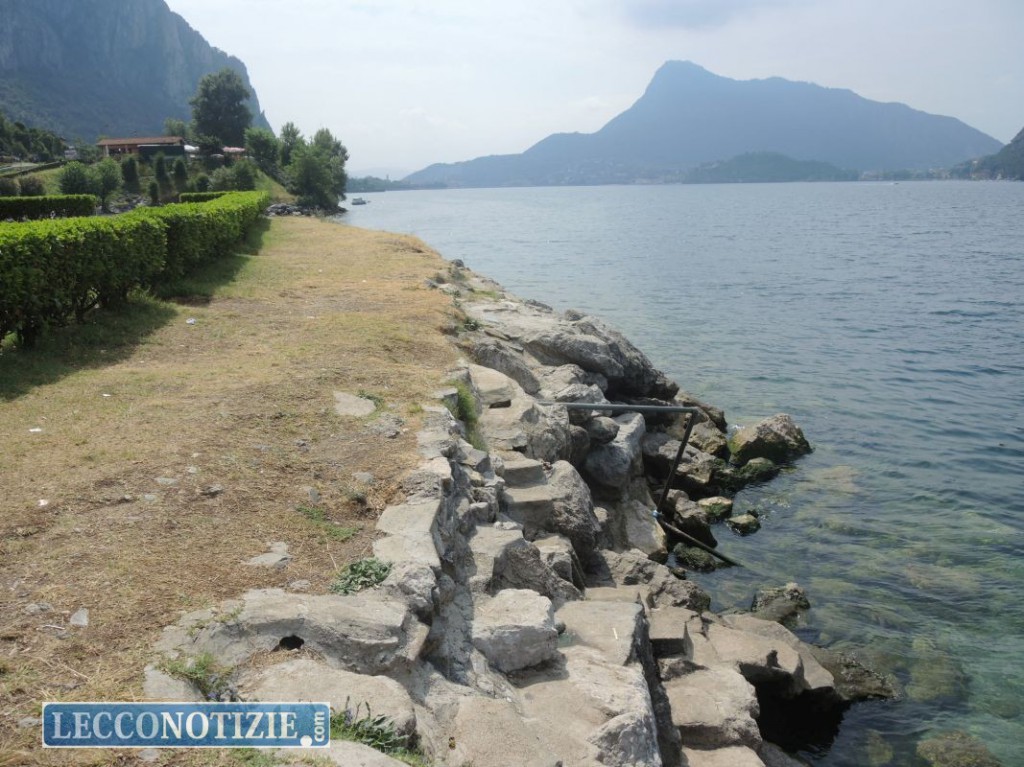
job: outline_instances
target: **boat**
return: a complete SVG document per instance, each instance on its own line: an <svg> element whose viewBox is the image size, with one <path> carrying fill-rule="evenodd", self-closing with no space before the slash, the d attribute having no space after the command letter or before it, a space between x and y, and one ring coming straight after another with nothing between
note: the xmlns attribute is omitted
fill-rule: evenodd
<svg viewBox="0 0 1024 767"><path fill-rule="evenodd" d="M357 197L352 199L351 204L354 205L364 205L368 202L363 198Z"/></svg>

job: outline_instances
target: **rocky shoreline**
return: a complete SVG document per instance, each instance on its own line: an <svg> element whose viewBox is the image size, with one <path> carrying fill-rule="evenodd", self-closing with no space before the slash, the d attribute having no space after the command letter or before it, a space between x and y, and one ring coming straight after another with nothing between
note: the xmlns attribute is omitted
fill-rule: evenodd
<svg viewBox="0 0 1024 767"><path fill-rule="evenodd" d="M782 624L808 602L795 583L765 591L750 614L717 615L709 611L710 598L685 576L685 569L714 568L715 529L726 524L743 535L757 529L755 516L731 517L731 497L740 487L772 478L782 465L812 449L799 428L784 414L729 433L723 412L679 390L632 343L594 317L518 299L454 263L440 289L450 293L464 316L457 342L467 357L426 411L419 443L422 460L403 480L404 500L381 514L373 556L392 565L383 584L343 596L268 588L187 616L165 630L145 679L148 698L179 701L226 694L248 700L329 700L337 713L367 704L430 764L487 767L491 765L633 765L767 767L804 764L782 750L807 737L830 738L852 701L896 695L893 684L842 656L803 642ZM401 762L360 744L335 740L328 755L338 765L393 765ZM197 658L211 659L230 679L212 691L173 670L194 667ZM676 405L695 409L686 415L629 411L629 406ZM604 407L566 408L568 402ZM304 756L281 753L284 763ZM681 439L688 443L676 467Z"/></svg>

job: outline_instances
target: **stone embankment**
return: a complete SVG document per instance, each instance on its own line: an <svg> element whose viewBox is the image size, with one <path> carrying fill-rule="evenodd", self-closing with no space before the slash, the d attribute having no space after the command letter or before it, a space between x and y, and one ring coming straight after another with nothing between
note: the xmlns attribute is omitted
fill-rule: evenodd
<svg viewBox="0 0 1024 767"><path fill-rule="evenodd" d="M483 767L514 764L535 767L598 765L780 766L801 764L777 746L793 736L787 722L833 732L852 699L892 694L886 683L842 658L806 644L778 621L807 605L801 590L793 584L766 595L754 614L711 614L708 596L669 561L674 541L659 523L651 490L671 484L662 519L713 549L716 524L731 515L731 494L749 482L763 481L810 447L793 420L781 415L727 435L724 413L680 391L633 344L599 320L573 312L560 315L540 305L511 298L497 286L470 276L461 299L469 330L458 338L467 360L427 412L419 442L423 461L404 479L404 501L383 511L373 555L393 565L382 585L349 595L313 595L276 589L253 591L211 610L190 614L165 630L154 665L147 670L146 695L167 700L200 696L198 688L166 672L203 655L232 670L230 694L253 700L328 700L337 712L367 703L434 764ZM685 425L675 417L565 409L563 402L690 405L699 408L692 436L674 476L668 477ZM358 743L334 742L329 757L339 765L399 763ZM474 289L500 298L470 303ZM675 548L682 561L692 547Z"/></svg>

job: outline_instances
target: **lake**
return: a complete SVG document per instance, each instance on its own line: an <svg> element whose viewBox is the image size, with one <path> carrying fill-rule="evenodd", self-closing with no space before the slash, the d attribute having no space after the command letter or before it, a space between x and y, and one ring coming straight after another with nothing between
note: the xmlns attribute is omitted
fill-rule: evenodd
<svg viewBox="0 0 1024 767"><path fill-rule="evenodd" d="M599 315L623 332L683 388L725 409L730 423L742 425L782 411L793 415L816 449L772 483L740 492L736 509L759 509L764 528L745 539L717 529L721 549L749 566L695 577L713 596L715 609L746 608L758 586L798 581L813 603L799 631L802 637L853 654L877 670L897 676L907 693L901 701L853 706L831 746L808 747L803 756L818 766L916 765L916 743L933 733L960 729L981 739L1006 766L1024 764L1024 344L1024 183L920 182L546 188L421 191L363 195L369 202L342 217L351 225L416 234L448 259L458 259L520 296Z"/></svg>

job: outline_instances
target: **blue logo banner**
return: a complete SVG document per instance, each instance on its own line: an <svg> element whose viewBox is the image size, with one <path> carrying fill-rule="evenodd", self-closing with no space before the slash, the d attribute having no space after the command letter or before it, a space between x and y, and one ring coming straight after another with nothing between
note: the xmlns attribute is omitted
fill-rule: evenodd
<svg viewBox="0 0 1024 767"><path fill-rule="evenodd" d="M121 703L79 702L75 703L44 703L43 708L42 740L44 747L79 748L178 748L195 747L218 748L242 747L259 748L299 747L313 748L330 746L330 708L328 703L264 703L248 702L170 703Z"/></svg>

